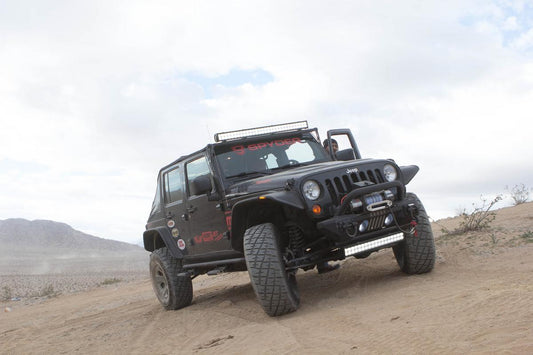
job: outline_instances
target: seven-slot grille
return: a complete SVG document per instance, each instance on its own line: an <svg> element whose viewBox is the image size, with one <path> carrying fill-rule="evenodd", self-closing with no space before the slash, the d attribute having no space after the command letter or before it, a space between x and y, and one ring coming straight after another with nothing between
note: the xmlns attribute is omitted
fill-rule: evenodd
<svg viewBox="0 0 533 355"><path fill-rule="evenodd" d="M369 181L375 184L381 183L385 182L382 173L378 168L373 170L360 171L349 174L344 174L340 176L335 177L332 179L326 179L325 182L326 187L335 205L340 204L340 199L355 188L355 183L365 181Z"/></svg>

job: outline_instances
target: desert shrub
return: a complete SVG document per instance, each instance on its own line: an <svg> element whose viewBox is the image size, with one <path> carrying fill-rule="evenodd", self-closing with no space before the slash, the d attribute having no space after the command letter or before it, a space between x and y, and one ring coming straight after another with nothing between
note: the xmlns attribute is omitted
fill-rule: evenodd
<svg viewBox="0 0 533 355"><path fill-rule="evenodd" d="M118 283L122 281L121 279L115 278L110 278L106 279L102 282L101 281L100 285L109 285Z"/></svg>
<svg viewBox="0 0 533 355"><path fill-rule="evenodd" d="M467 212L466 209L463 210L461 216L463 220L460 224L460 228L465 232L482 230L488 228L495 218L496 214L492 209L498 202L502 200L502 195L497 195L493 200L489 201L482 196L480 198L482 202L481 206L472 203L473 208L471 212Z"/></svg>
<svg viewBox="0 0 533 355"><path fill-rule="evenodd" d="M1 297L2 301L9 301L13 297L11 288L8 286L3 286L2 288L2 292Z"/></svg>
<svg viewBox="0 0 533 355"><path fill-rule="evenodd" d="M508 193L513 200L515 205L523 204L529 200L529 195L530 189L527 187L522 183L516 185L512 188L510 190L508 186L506 186L506 191L507 189Z"/></svg>
<svg viewBox="0 0 533 355"><path fill-rule="evenodd" d="M525 232L521 235L519 236L522 238L527 242L533 242L533 231L529 231Z"/></svg>
<svg viewBox="0 0 533 355"><path fill-rule="evenodd" d="M489 228L491 223L493 222L496 217L496 213L492 210L495 205L502 200L502 195L497 195L493 200L489 201L482 196L480 198L482 203L481 206L474 203L472 205L472 210L469 211L465 208L459 211L459 215L462 219L459 225L459 227L451 231L443 228L442 232L449 235L457 235L472 231L477 231Z"/></svg>
<svg viewBox="0 0 533 355"><path fill-rule="evenodd" d="M39 297L55 297L59 295L60 293L53 288L55 287L51 284L48 284L41 289L37 295Z"/></svg>

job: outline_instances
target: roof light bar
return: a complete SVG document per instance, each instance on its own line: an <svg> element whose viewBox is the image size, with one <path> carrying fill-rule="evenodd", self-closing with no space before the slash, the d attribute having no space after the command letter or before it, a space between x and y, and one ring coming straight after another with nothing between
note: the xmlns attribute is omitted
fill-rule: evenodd
<svg viewBox="0 0 533 355"><path fill-rule="evenodd" d="M247 137L261 135L271 133L304 129L308 128L308 124L307 121L298 121L296 122L259 127L255 128L224 132L215 134L214 138L216 142Z"/></svg>
<svg viewBox="0 0 533 355"><path fill-rule="evenodd" d="M382 246L396 242L404 239L403 233L396 234L379 239L371 241L358 245L353 246L351 247L345 248L345 256L354 255L366 251L378 248Z"/></svg>

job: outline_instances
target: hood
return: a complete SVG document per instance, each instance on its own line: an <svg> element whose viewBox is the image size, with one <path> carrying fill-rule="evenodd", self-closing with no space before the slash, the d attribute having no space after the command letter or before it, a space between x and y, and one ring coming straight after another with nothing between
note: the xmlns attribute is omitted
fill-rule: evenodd
<svg viewBox="0 0 533 355"><path fill-rule="evenodd" d="M297 183L309 176L313 176L325 172L329 172L338 170L338 175L345 174L347 169L352 169L361 166L370 161L375 162L382 160L368 159L362 159L355 161L330 161L311 165L292 168L275 173L235 183L229 186L226 192L227 196L254 193L258 193L264 191L283 189L291 179Z"/></svg>

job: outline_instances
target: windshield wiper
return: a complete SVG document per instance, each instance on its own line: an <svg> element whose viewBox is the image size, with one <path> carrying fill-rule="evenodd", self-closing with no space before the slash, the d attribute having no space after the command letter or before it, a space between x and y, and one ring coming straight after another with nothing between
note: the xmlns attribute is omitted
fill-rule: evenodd
<svg viewBox="0 0 533 355"><path fill-rule="evenodd" d="M288 164L271 169L273 170L277 170L289 168L293 168L303 166L309 164L303 163L299 163L295 164Z"/></svg>
<svg viewBox="0 0 533 355"><path fill-rule="evenodd" d="M246 172L241 172L241 173L225 177L228 178L244 177L246 176L255 174L259 174L262 176L271 175L272 173L264 171L250 171Z"/></svg>

